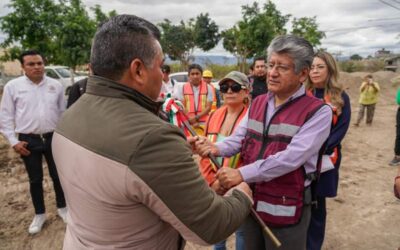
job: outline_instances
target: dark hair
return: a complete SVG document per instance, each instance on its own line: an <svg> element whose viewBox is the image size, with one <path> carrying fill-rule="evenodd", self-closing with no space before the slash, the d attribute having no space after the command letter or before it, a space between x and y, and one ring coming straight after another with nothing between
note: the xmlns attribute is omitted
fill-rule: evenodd
<svg viewBox="0 0 400 250"><path fill-rule="evenodd" d="M20 62L23 66L24 62L24 57L27 56L34 55L38 55L42 57L42 58L44 62L44 58L38 51L34 50L27 50L25 51L24 51L20 54L19 59Z"/></svg>
<svg viewBox="0 0 400 250"><path fill-rule="evenodd" d="M171 71L170 66L168 65L163 65L162 68L162 72L165 73L169 74Z"/></svg>
<svg viewBox="0 0 400 250"><path fill-rule="evenodd" d="M190 74L190 72L194 69L198 69L201 73L202 75L203 71L202 67L198 64L191 64L190 66L189 64L188 70L188 74Z"/></svg>
<svg viewBox="0 0 400 250"><path fill-rule="evenodd" d="M257 56L259 57L255 57L253 61L253 64L252 65L254 69L255 63L257 61L262 61L260 60L265 61L266 61L266 58L263 56Z"/></svg>
<svg viewBox="0 0 400 250"><path fill-rule="evenodd" d="M305 39L294 35L281 35L274 38L271 42L267 50L268 60L270 59L271 54L275 53L280 54L286 54L293 60L295 67L295 73L297 74L301 72L305 68L309 69L311 67L314 57L314 53L312 45Z"/></svg>
<svg viewBox="0 0 400 250"><path fill-rule="evenodd" d="M160 31L156 26L144 19L133 15L118 15L105 22L96 32L92 46L90 62L93 74L114 80L119 80L126 69L128 69L133 59L140 59L147 66L151 65L157 52L155 40L160 41Z"/></svg>

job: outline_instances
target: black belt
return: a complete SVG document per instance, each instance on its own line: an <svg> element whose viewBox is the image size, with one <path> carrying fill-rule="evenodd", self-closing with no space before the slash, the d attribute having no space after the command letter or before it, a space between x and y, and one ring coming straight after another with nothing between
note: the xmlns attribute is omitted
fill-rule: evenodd
<svg viewBox="0 0 400 250"><path fill-rule="evenodd" d="M44 139L42 138L46 139L52 136L53 134L53 132L47 132L49 133L37 134L32 134L34 133L26 134L20 133L19 135L32 138L37 138Z"/></svg>

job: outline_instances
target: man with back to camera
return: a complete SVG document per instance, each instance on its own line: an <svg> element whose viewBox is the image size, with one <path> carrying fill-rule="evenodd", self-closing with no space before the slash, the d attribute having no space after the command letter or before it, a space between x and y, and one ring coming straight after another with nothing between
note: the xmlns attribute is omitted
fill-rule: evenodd
<svg viewBox="0 0 400 250"><path fill-rule="evenodd" d="M89 77L86 93L65 112L55 132L53 143L55 158L70 210L64 242L64 249L183 249L184 243L182 238L200 244L213 244L225 238L237 229L247 216L251 205L251 192L247 184L243 183L230 190L225 197L221 197L209 188L201 175L185 137L178 128L161 120L156 116L161 104L156 101L159 95L162 82L163 53L159 43L160 33L157 27L144 19L131 15L120 15L112 18L101 26L94 37L91 54L91 63L93 75Z"/></svg>
<svg viewBox="0 0 400 250"><path fill-rule="evenodd" d="M224 167L218 171L216 176L223 189L244 181L253 185L254 206L258 214L271 229L283 245L278 249L289 250L306 249L306 241L307 231L311 216L311 188L310 184L315 178L318 160L321 156L321 147L329 135L332 117L332 112L330 107L317 98L306 95L306 90L302 83L306 80L314 57L313 46L304 39L291 35L277 36L268 47L268 94L260 96L253 101L248 112L232 135L220 142L213 144L203 138L195 143L201 156L209 154L217 156L229 157L240 152L243 162L243 167L236 169ZM253 218L249 217L243 227L246 249L276 249L271 240L263 235L261 227L255 222Z"/></svg>
<svg viewBox="0 0 400 250"><path fill-rule="evenodd" d="M62 113L65 109L64 96L64 91L61 83L45 75L44 64L44 60L42 56L39 52L32 50L22 52L20 56L20 60L24 75L9 82L5 85L0 110L0 131L7 139L15 151L21 156L28 174L30 185L30 192L35 212L35 216L27 231L31 234L39 233L46 219L43 191L43 171L42 158L45 157L56 196L56 202L58 210L58 214L65 222L67 212L64 195L59 179L55 163L53 158L51 144L54 130L59 119Z"/></svg>

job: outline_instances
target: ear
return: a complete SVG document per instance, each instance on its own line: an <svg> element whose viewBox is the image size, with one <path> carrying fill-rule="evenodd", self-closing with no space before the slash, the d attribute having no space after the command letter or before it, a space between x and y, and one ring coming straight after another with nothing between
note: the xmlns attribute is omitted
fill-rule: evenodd
<svg viewBox="0 0 400 250"><path fill-rule="evenodd" d="M144 63L139 59L133 59L131 63L129 69L129 74L133 82L134 83L140 86L143 86L145 83L145 79L147 76L147 72Z"/></svg>
<svg viewBox="0 0 400 250"><path fill-rule="evenodd" d="M306 81L308 77L310 70L308 68L304 68L299 74L300 79L299 77L300 82L302 82L302 83Z"/></svg>

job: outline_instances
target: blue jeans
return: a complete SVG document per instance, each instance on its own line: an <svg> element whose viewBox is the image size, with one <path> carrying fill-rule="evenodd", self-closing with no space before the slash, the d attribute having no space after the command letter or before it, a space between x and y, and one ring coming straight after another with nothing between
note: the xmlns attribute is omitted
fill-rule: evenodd
<svg viewBox="0 0 400 250"><path fill-rule="evenodd" d="M245 248L244 241L244 237L243 230L240 226L236 232L235 231L236 241L236 250L244 250ZM224 240L214 245L214 250L226 250L226 240Z"/></svg>

